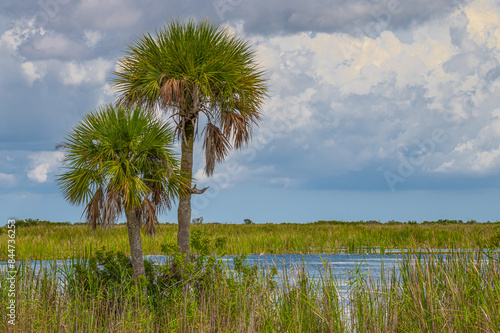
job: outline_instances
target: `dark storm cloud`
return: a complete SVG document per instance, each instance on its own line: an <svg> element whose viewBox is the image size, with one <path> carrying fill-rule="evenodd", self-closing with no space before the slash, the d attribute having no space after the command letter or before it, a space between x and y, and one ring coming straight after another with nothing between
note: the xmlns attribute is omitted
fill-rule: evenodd
<svg viewBox="0 0 500 333"><path fill-rule="evenodd" d="M293 0L289 1L278 1L258 0L254 1L222 0L217 2L219 17L226 19L244 20L245 31L262 34L291 33L302 31L331 32L342 32L357 35L376 35L386 29L397 29L406 27L413 23L420 23L453 10L459 4L465 2L456 0L422 0L418 1L404 0L370 1L361 0L343 1L314 0L308 1Z"/></svg>
<svg viewBox="0 0 500 333"><path fill-rule="evenodd" d="M231 0L196 1L150 0L145 1L121 0L98 1L94 0L28 0L22 1L5 1L0 5L0 9L6 17L12 19L35 17L38 23L48 28L69 30L96 29L108 32L122 32L143 31L175 17L193 17L202 18L207 17L217 21L243 20L246 31L261 34L290 33L301 31L345 32L349 33L370 32L378 27L384 29L405 27L412 23L418 23L448 12L465 1L455 0L387 0L383 1L371 0L334 1L320 0L298 1L300 0L257 0L253 1Z"/></svg>
<svg viewBox="0 0 500 333"><path fill-rule="evenodd" d="M418 23L448 12L461 1L426 0L418 1L388 0L384 1L327 1L323 0L301 1L270 1L258 0L250 2L239 0L188 1L158 0L137 1L131 0L111 0L107 1L89 0L27 0L20 3L12 1L1 2L0 15L4 24L19 25L19 20L35 22L31 27L45 30L36 32L19 47L19 54L32 60L43 59L89 59L96 55L116 58L125 47L143 33L154 30L173 18L209 18L215 22L238 21L242 22L246 33L267 35L282 33L295 33L301 31L326 32L342 32L354 35L378 36L384 30L393 30L405 27L413 23ZM89 48L85 35L87 32L100 34L99 43Z"/></svg>

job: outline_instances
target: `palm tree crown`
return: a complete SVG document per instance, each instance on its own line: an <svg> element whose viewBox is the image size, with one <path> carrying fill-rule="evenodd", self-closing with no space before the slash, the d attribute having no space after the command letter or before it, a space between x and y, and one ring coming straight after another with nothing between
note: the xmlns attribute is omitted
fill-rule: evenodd
<svg viewBox="0 0 500 333"><path fill-rule="evenodd" d="M154 233L157 214L170 207L171 201L181 194L181 182L178 161L175 157L172 147L174 137L172 129L140 108L128 109L118 106L107 105L88 114L82 120L69 134L61 146L65 152L64 166L67 171L58 177L59 184L66 200L73 204L84 204L87 220L94 228L98 224L107 225L114 222L123 211L136 210L138 219L146 224L146 231L150 234Z"/></svg>
<svg viewBox="0 0 500 333"><path fill-rule="evenodd" d="M206 116L207 122L204 132L203 147L205 152L206 164L205 170L208 176L213 173L215 163L223 160L233 146L238 149L250 139L252 126L260 119L259 111L263 101L267 96L267 82L262 71L255 63L255 53L247 42L230 33L228 29L212 24L208 20L198 23L193 20L187 22L175 21L156 31L156 35L145 34L129 47L125 57L120 60L113 81L117 92L121 94L119 102L126 105L136 104L159 107L171 111L174 120L178 126L178 134L183 135L186 123L196 124L200 112Z"/></svg>

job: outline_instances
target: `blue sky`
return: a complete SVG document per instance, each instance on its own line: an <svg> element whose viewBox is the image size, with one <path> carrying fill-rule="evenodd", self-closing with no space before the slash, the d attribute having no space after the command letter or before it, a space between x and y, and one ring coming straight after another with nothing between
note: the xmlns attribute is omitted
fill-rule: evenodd
<svg viewBox="0 0 500 333"><path fill-rule="evenodd" d="M255 45L259 63L267 70L270 83L270 97L263 109L264 119L249 146L233 153L217 167L213 179L204 175L202 154L195 156L195 172L199 187L211 186L205 194L193 198L193 217L203 216L205 222L241 223L246 217L258 222L305 222L323 219L350 220L434 220L442 218L485 221L499 221L500 175L500 2L487 0L455 1L434 0L410 1L389 0L371 1L224 0L210 1L57 0L25 1L5 0L0 5L0 217L5 222L12 217L49 219L55 221L81 221L82 207L73 207L63 201L54 178L61 170L62 153L53 149L85 113L116 98L109 81L111 73L126 47L144 32L151 31L174 18L207 18L225 25ZM175 208L160 220L176 222Z"/></svg>

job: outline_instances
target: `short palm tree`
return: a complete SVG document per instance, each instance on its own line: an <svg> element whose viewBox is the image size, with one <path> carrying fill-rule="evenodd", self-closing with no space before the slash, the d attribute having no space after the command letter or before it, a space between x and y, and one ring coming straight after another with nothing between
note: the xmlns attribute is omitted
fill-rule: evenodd
<svg viewBox="0 0 500 333"><path fill-rule="evenodd" d="M106 226L114 223L122 212L126 215L134 278L145 274L140 231L141 224L145 224L147 233L154 234L158 214L171 206L171 201L181 196L183 180L180 175L178 162L173 153L174 132L169 126L148 112L138 107L130 110L120 106L107 105L88 114L81 121L65 138L61 146L65 153L64 164L66 171L58 176L58 183L66 200L73 204L85 204L86 219L94 228L98 225Z"/></svg>
<svg viewBox="0 0 500 333"><path fill-rule="evenodd" d="M206 20L201 22L176 20L156 31L155 36L146 33L128 47L126 54L119 62L113 81L116 91L120 94L119 103L125 105L139 105L161 109L170 113L177 126L177 133L181 141L181 171L188 179L192 179L194 141L198 134L198 124L204 124L201 132L205 157L205 171L208 176L213 174L215 164L222 161L233 147L238 149L250 140L252 128L260 119L260 109L267 95L267 81L264 77L264 73L255 62L255 53L247 42L225 29ZM203 192L193 186L191 191L180 198L178 210L178 246L184 253L189 253L189 228L191 217L191 194ZM185 184L191 189L191 181Z"/></svg>

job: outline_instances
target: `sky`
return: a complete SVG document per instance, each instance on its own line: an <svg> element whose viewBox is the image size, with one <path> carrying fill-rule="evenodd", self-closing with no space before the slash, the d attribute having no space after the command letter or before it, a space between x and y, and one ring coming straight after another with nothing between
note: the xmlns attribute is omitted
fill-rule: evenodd
<svg viewBox="0 0 500 333"><path fill-rule="evenodd" d="M151 32L175 18L210 19L248 40L256 52L256 59L269 80L269 97L262 109L263 119L250 144L242 150L231 153L224 163L217 165L213 178L207 178L203 171L204 163L199 144L195 147L195 175L199 187L210 186L206 193L192 197L193 217L203 217L204 222L241 223L247 218L257 223L310 222L321 220L418 221L444 219L500 221L500 18L500 0L455 1L439 0L253 0L187 0L183 1L161 0L3 0L0 5L0 198L0 226L10 218L36 218L54 221L82 221L83 207L71 205L64 201L56 182L64 155L54 149L87 112L116 99L111 84L111 73L127 47L145 32ZM160 218L160 222L177 222L175 208Z"/></svg>

